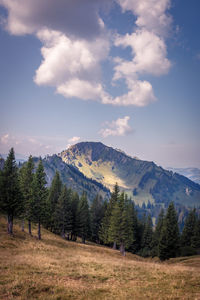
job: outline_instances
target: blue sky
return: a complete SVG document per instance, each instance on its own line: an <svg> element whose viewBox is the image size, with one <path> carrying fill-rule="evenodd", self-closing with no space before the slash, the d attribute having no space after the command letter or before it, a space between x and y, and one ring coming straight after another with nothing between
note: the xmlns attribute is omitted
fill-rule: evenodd
<svg viewBox="0 0 200 300"><path fill-rule="evenodd" d="M114 0L109 2L105 0L66 1L40 0L0 0L0 108L0 153L5 153L13 146L16 152L26 155L35 155L57 153L63 150L71 144L81 141L100 141L115 148L120 148L130 155L155 162L165 167L200 167L200 116L200 42L199 35L200 21L199 16L200 4L198 0L194 0L189 3L185 0L177 0L172 2L168 0Z"/></svg>

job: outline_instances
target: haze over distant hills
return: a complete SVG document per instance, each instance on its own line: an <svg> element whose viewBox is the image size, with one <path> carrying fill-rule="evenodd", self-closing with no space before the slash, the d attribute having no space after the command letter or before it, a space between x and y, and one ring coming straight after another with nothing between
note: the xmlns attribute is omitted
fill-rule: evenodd
<svg viewBox="0 0 200 300"><path fill-rule="evenodd" d="M63 161L74 166L87 177L100 182L111 190L116 182L119 184L120 188L133 198L136 203L149 202L154 203L158 203L166 205L171 201L188 206L200 205L200 186L187 178L171 171L165 170L152 162L144 161L126 155L123 151L114 149L99 142L83 142L72 146L59 154Z"/></svg>
<svg viewBox="0 0 200 300"><path fill-rule="evenodd" d="M199 184L200 184L200 169L196 168L174 168L170 167L166 169L177 173L178 173L182 175Z"/></svg>

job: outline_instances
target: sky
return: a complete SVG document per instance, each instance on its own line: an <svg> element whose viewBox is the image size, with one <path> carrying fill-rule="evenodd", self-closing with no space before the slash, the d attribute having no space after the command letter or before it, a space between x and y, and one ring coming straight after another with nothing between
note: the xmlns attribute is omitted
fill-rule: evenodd
<svg viewBox="0 0 200 300"><path fill-rule="evenodd" d="M77 142L86 141L100 141L107 145L124 151L129 155L145 160L152 161L164 167L200 167L200 95L200 40L199 36L200 20L199 16L200 0L173 0L56 0L0 0L0 153L7 153L12 146L16 153L26 156L58 153Z"/></svg>

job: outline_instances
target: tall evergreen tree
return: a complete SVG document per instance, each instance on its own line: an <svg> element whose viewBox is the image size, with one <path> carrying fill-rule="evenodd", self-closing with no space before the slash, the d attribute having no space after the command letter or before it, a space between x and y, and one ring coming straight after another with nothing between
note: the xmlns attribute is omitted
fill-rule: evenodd
<svg viewBox="0 0 200 300"><path fill-rule="evenodd" d="M161 232L161 235L159 243L159 258L162 260L168 259L172 257L175 257L179 254L180 242L179 230L178 225L177 216L173 202L172 201L169 205L163 224Z"/></svg>
<svg viewBox="0 0 200 300"><path fill-rule="evenodd" d="M100 238L104 243L105 244L109 244L110 242L109 234L109 230L111 219L112 212L115 206L115 205L119 200L119 192L120 192L118 184L116 183L110 199L105 212L104 218L103 218L100 230ZM116 249L116 241L113 241L113 249Z"/></svg>
<svg viewBox="0 0 200 300"><path fill-rule="evenodd" d="M30 156L27 162L21 167L20 172L20 187L23 195L24 203L24 213L23 217L28 220L28 225L29 233L31 236L31 223L33 216L32 208L33 198L33 179L34 173L33 175L34 165L32 157L33 156Z"/></svg>
<svg viewBox="0 0 200 300"><path fill-rule="evenodd" d="M129 249L132 253L136 253L139 250L140 246L140 239L141 241L140 233L139 222L136 209L135 210L135 205L133 201L130 201L129 206L130 204L130 209L132 216L132 221L133 237L133 241L129 248Z"/></svg>
<svg viewBox="0 0 200 300"><path fill-rule="evenodd" d="M152 245L152 250L151 254L154 258L154 256L158 256L158 247L161 235L162 227L163 227L164 217L164 209L161 209L160 214L159 214L155 230L153 234Z"/></svg>
<svg viewBox="0 0 200 300"><path fill-rule="evenodd" d="M191 211L190 211L185 221L182 234L181 237L181 246L183 247L188 246L192 246L192 239L194 235L196 223L197 221L196 210L194 209Z"/></svg>
<svg viewBox="0 0 200 300"><path fill-rule="evenodd" d="M142 238L142 250L141 252L142 256L146 257L151 255L152 245L153 232L152 225L152 220L150 215L148 215L148 216L145 223L144 230Z"/></svg>
<svg viewBox="0 0 200 300"><path fill-rule="evenodd" d="M56 232L59 232L64 239L67 232L67 238L69 241L69 236L72 230L72 221L71 202L71 197L72 193L70 189L68 191L65 185L62 188L61 194L56 205L55 212L55 226Z"/></svg>
<svg viewBox="0 0 200 300"><path fill-rule="evenodd" d="M125 254L125 249L129 249L129 248L134 241L136 241L134 234L134 230L133 223L134 219L133 216L133 211L132 209L133 207L130 199L129 201L126 194L125 197L121 207L122 211L121 218L120 226L119 231L120 229L119 235L120 247L120 251L124 256Z"/></svg>
<svg viewBox="0 0 200 300"><path fill-rule="evenodd" d="M99 234L100 227L104 214L104 209L103 200L101 196L97 195L93 201L91 207L90 211L91 219L91 237L94 242L99 243L100 243L100 239Z"/></svg>
<svg viewBox="0 0 200 300"><path fill-rule="evenodd" d="M125 254L125 249L128 249L133 242L133 218L130 201L128 200L126 195L122 192L118 200L115 204L112 211L110 220L109 233L109 238L110 242L116 242L116 244L120 246L120 251L124 256Z"/></svg>
<svg viewBox="0 0 200 300"><path fill-rule="evenodd" d="M18 169L16 164L14 150L12 147L5 162L3 170L1 173L0 180L0 208L2 212L7 214L8 224L7 229L8 227L8 233L11 234L13 233L13 218L20 215L23 209L23 204L22 197L20 189L18 173Z"/></svg>
<svg viewBox="0 0 200 300"><path fill-rule="evenodd" d="M44 171L44 168L41 160L40 159L35 175L34 173L33 184L33 217L35 222L38 223L38 239L41 239L41 223L43 222L45 213L45 205L47 194L47 190L45 186L46 184L46 178L45 180L46 175Z"/></svg>
<svg viewBox="0 0 200 300"><path fill-rule="evenodd" d="M70 239L74 241L76 241L78 235L79 229L78 215L79 201L80 201L79 199L79 195L75 192L73 192L72 195L71 207L72 219L72 226L71 237Z"/></svg>
<svg viewBox="0 0 200 300"><path fill-rule="evenodd" d="M197 219L194 230L194 233L191 240L191 246L195 249L200 249L200 219Z"/></svg>
<svg viewBox="0 0 200 300"><path fill-rule="evenodd" d="M82 243L85 243L86 238L90 237L89 236L90 230L90 221L89 208L86 193L83 193L80 199L78 207L78 217L79 231L79 235L82 239Z"/></svg>
<svg viewBox="0 0 200 300"><path fill-rule="evenodd" d="M62 185L61 178L60 180L60 175L58 171L56 171L56 173L52 181L51 186L49 190L49 193L47 201L47 209L49 224L47 224L47 227L50 228L51 231L55 231L55 209L58 202L59 197L61 193Z"/></svg>

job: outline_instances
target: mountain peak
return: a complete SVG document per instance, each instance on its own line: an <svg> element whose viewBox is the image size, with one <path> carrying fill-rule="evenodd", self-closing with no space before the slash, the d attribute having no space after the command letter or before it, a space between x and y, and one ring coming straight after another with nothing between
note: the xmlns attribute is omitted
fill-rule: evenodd
<svg viewBox="0 0 200 300"><path fill-rule="evenodd" d="M144 161L128 156L127 154L120 150L107 146L100 142L81 142L74 145L60 154L63 161L74 166L87 177L101 183L111 190L115 184L117 182L121 190L123 190L127 193L129 197L133 198L136 203L146 202L150 201L152 203L168 204L171 201L188 205L200 204L200 187L199 185L180 175L166 170L158 166L153 162Z"/></svg>

